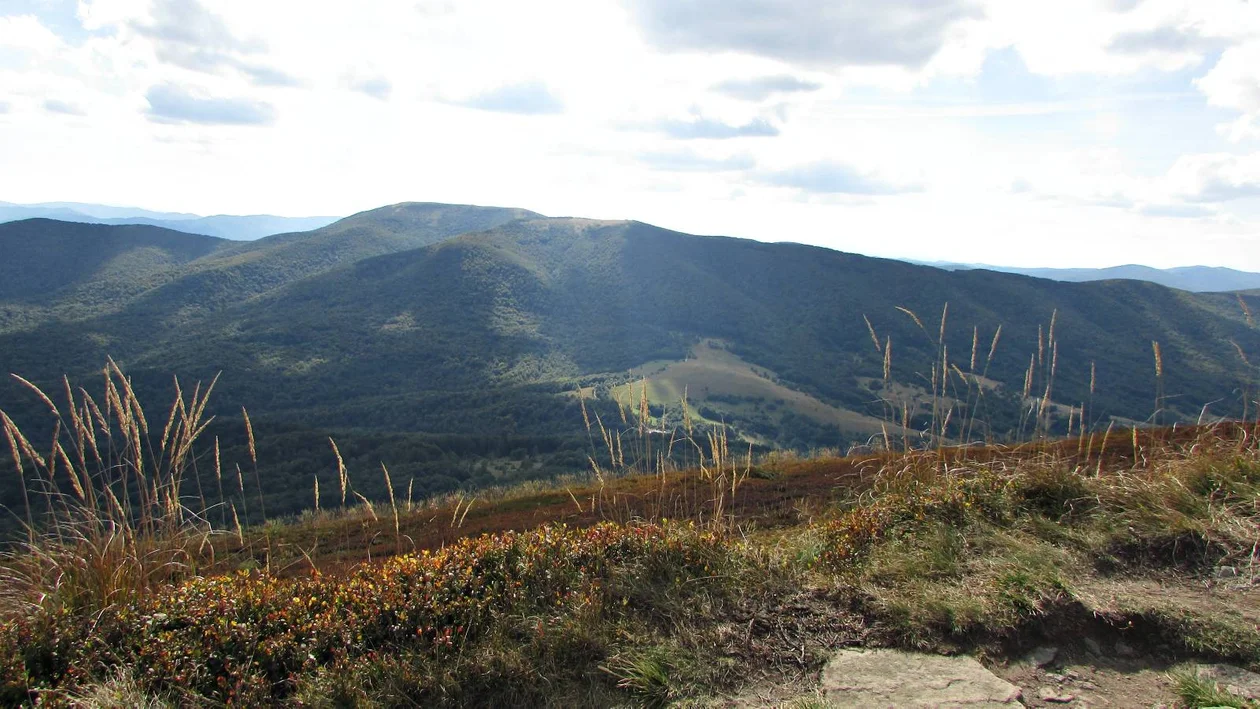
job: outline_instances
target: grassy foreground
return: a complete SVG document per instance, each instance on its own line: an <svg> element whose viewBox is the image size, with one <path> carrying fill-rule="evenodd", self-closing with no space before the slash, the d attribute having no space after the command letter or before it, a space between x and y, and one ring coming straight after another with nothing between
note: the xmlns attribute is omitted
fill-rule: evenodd
<svg viewBox="0 0 1260 709"><path fill-rule="evenodd" d="M982 448L864 458L858 478L838 479L831 496L801 501L794 521L746 514L706 520L578 520L458 539L438 547L332 572L313 560L305 573L287 576L254 570L218 574L184 561L140 593L99 596L74 588L76 577L41 578L27 551L5 557L6 592L0 624L0 703L103 706L291 703L312 706L697 704L759 681L806 683L832 650L847 645L895 646L1006 657L1053 638L1116 634L1140 651L1172 659L1217 658L1260 670L1260 601L1254 591L1260 539L1260 453L1253 428L1230 424L1193 431L1111 436L1125 443L1126 455L1092 456L1075 442L1008 452ZM790 491L796 475L789 467L764 466L754 476ZM279 538L328 521L314 518L267 532ZM199 535L152 549L180 548L192 560ZM504 513L521 508L521 498L503 498ZM477 514L493 519L496 503L487 503Z"/></svg>

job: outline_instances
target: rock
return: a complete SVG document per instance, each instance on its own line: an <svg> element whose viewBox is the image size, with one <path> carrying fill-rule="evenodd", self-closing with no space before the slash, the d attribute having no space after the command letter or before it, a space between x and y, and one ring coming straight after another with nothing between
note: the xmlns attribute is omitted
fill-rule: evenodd
<svg viewBox="0 0 1260 709"><path fill-rule="evenodd" d="M1020 689L991 673L972 657L950 657L883 649L871 650L843 650L836 654L823 670L820 688L828 706L836 709L886 707L965 707L983 709L1019 707Z"/></svg>
<svg viewBox="0 0 1260 709"><path fill-rule="evenodd" d="M1043 701L1051 703L1069 703L1075 700L1075 696L1067 693L1061 693L1054 687L1047 686L1041 688L1038 693L1038 698Z"/></svg>
<svg viewBox="0 0 1260 709"><path fill-rule="evenodd" d="M1132 657L1137 654L1133 648L1122 641L1117 641L1115 645L1115 650L1116 654L1122 657Z"/></svg>
<svg viewBox="0 0 1260 709"><path fill-rule="evenodd" d="M1214 576L1218 579L1229 579L1236 578L1240 575L1238 568L1231 566L1219 566L1214 569Z"/></svg>
<svg viewBox="0 0 1260 709"><path fill-rule="evenodd" d="M1196 669L1196 674L1201 678L1217 683L1226 691L1237 696L1251 700L1260 700L1260 675L1232 665L1224 664L1212 664L1210 665L1199 665Z"/></svg>
<svg viewBox="0 0 1260 709"><path fill-rule="evenodd" d="M1023 658L1022 663L1038 667L1044 667L1051 664L1056 658L1059 650L1055 647L1043 646L1036 648Z"/></svg>
<svg viewBox="0 0 1260 709"><path fill-rule="evenodd" d="M1089 652L1100 657L1103 653L1100 644L1092 638L1083 638L1083 643Z"/></svg>

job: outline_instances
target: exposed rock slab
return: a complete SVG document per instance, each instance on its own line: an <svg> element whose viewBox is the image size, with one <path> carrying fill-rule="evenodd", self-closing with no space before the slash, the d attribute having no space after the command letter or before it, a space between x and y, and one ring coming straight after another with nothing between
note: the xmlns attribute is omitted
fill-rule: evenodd
<svg viewBox="0 0 1260 709"><path fill-rule="evenodd" d="M1197 666L1196 671L1199 677L1216 683L1228 692L1237 696L1251 700L1260 700L1260 674L1254 673L1232 665L1224 664L1206 664Z"/></svg>
<svg viewBox="0 0 1260 709"><path fill-rule="evenodd" d="M829 707L842 708L916 707L997 709L1019 706L1020 689L996 676L971 657L948 657L884 649L869 650L842 650L824 667L820 689Z"/></svg>

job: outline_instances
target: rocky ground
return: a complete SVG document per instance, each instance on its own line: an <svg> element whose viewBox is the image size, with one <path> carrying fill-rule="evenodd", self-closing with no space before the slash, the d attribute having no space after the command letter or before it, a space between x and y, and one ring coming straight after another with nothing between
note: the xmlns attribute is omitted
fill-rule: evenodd
<svg viewBox="0 0 1260 709"><path fill-rule="evenodd" d="M839 651L823 669L816 686L811 689L764 686L722 704L728 707L780 706L796 708L861 709L917 707L995 709L1006 707L1059 707L1170 708L1187 706L1179 697L1170 673L1177 669L1193 672L1239 700L1260 700L1260 675L1229 664L1194 664L1174 666L1156 657L1139 655L1122 645L1105 647L1090 638L1083 638L1079 646L1060 648L1042 645L1018 661L984 664L972 656L944 656L887 649Z"/></svg>

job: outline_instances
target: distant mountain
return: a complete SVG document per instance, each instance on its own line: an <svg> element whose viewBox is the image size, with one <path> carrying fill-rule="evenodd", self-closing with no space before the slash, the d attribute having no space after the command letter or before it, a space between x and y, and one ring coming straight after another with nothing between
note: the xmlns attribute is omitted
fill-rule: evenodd
<svg viewBox="0 0 1260 709"><path fill-rule="evenodd" d="M0 201L0 217L4 217L7 209L18 210L42 211L53 213L61 213L74 214L99 219L130 218L142 218L154 220L180 220L197 219L199 215L187 213L161 212L131 207L123 207L75 202L50 202L31 204L18 204Z"/></svg>
<svg viewBox="0 0 1260 709"><path fill-rule="evenodd" d="M1223 292L1247 290L1260 288L1260 273L1247 272L1221 267L1194 266L1160 269L1134 264L1103 268L1024 268L945 262L920 262L915 263L951 270L989 270L1067 282L1085 282L1118 279L1145 281L1192 292Z"/></svg>
<svg viewBox="0 0 1260 709"><path fill-rule="evenodd" d="M0 224L0 284L0 332L50 320L81 319L120 309L142 294L178 276L180 267L209 255L231 243L215 237L189 234L145 225L107 226L40 219Z"/></svg>
<svg viewBox="0 0 1260 709"><path fill-rule="evenodd" d="M362 212L317 230L273 235L246 243L181 233L152 226L108 226L70 223L40 219L0 224L0 244L11 244L14 258L6 260L4 270L20 271L30 263L41 276L38 303L47 307L46 315L65 321L120 313L153 325L176 326L203 314L365 258L418 248L464 232L490 228L518 218L540 216L528 210L451 205L409 203ZM169 244L178 244L194 258L168 259L163 268L136 267L133 271L110 262L111 254L124 243L135 253L148 253L157 237ZM113 298L86 301L74 295L82 272L133 286L115 289ZM0 333L15 326L17 318L11 314L6 327L4 299L0 297ZM37 302L26 297L8 304Z"/></svg>
<svg viewBox="0 0 1260 709"><path fill-rule="evenodd" d="M141 282L158 273L166 272L217 250L227 242L217 238L183 233L150 226L103 226L63 222L46 219L34 219L0 225L0 251L6 255L0 263L0 299L9 302L50 301L87 283L114 283Z"/></svg>
<svg viewBox="0 0 1260 709"><path fill-rule="evenodd" d="M396 479L415 477L417 495L587 469L592 449L575 391L595 397L585 403L606 427L623 427L618 404L630 381L647 380L653 427L680 420L684 390L698 421L725 422L745 445L802 449L866 442L889 419L887 400L906 401L913 430L933 426L931 381L949 382L934 425L956 439L971 409L995 438L1028 431L1030 413L1049 389L1052 430L1066 431L1070 406L1087 406L1089 424L1151 419L1157 392L1151 342L1162 344L1162 421L1194 420L1202 413L1242 413L1239 395L1256 379L1237 352L1260 353L1260 337L1232 294L1195 294L1129 279L1076 284L980 270L954 272L801 245L686 235L641 223L542 217L527 210L409 203L363 212L314 231L277 235L244 244L151 229L34 222L0 225L0 244L43 244L6 253L6 276L38 272L0 295L0 347L0 367L54 387L64 371L78 380L91 375L110 354L126 368L145 401L168 398L171 375L206 380L223 371L213 407L222 422L248 406L265 441L259 445L269 510L291 511L303 506L293 490L309 490L310 476L330 465L327 437L334 435L353 469L387 462ZM14 383L2 381L0 407L38 418L40 406ZM88 284L124 282L129 271L144 285L106 301L78 295ZM67 260L82 234L113 245ZM882 348L891 341L890 383L863 316L868 317ZM965 383L973 367L985 375L982 397ZM226 423L212 432L228 446L242 444ZM986 355L998 326L1003 331L990 363ZM1260 298L1243 297L1251 311L1260 313ZM1031 360L1032 398L1023 396Z"/></svg>
<svg viewBox="0 0 1260 709"><path fill-rule="evenodd" d="M154 212L148 210L69 202L60 202L31 205L22 205L0 202L0 223L35 218L43 218L85 223L110 224L141 224L234 240L252 240L278 233L310 230L322 227L336 221L337 217L283 217L268 215L235 216L231 215L200 216L193 214Z"/></svg>

